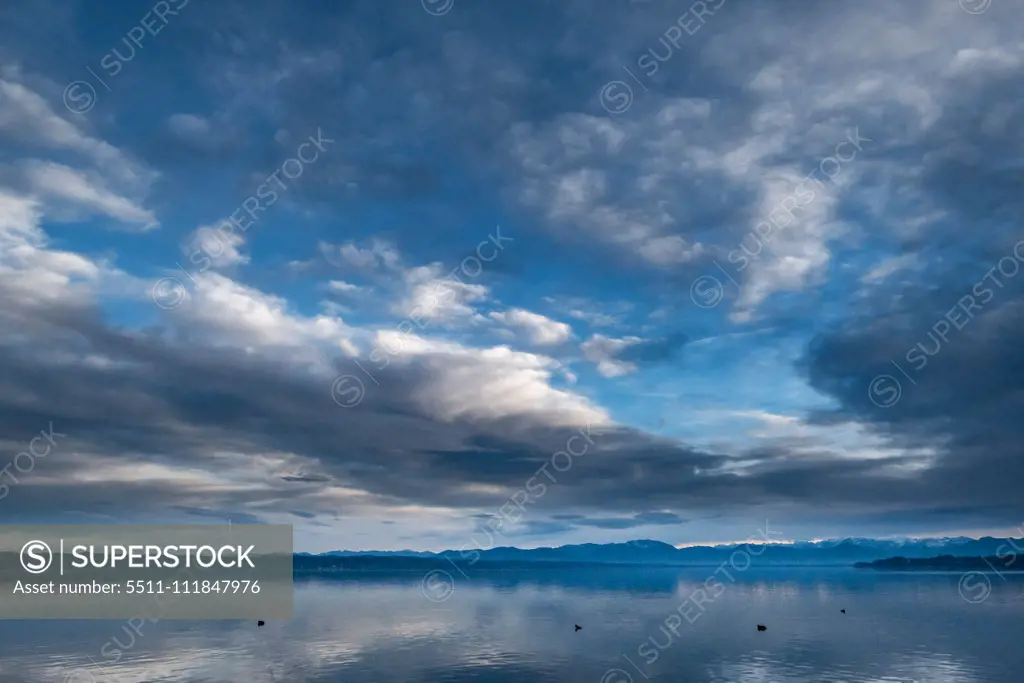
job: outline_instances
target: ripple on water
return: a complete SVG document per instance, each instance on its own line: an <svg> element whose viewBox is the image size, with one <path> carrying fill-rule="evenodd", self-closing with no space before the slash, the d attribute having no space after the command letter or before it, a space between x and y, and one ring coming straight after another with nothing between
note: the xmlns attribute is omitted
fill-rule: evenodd
<svg viewBox="0 0 1024 683"><path fill-rule="evenodd" d="M618 570L614 577L537 577L503 575L498 586L485 579L462 582L453 597L441 604L424 599L417 576L406 582L309 583L296 586L295 617L291 622L271 622L257 631L251 622L169 622L148 626L116 664L103 657L100 648L119 632L120 622L0 622L0 677L4 683L106 683L230 681L249 683L408 683L413 681L499 683L528 681L652 683L841 683L1020 683L1024 651L1019 645L1024 577L997 584L985 604L970 604L959 597L955 582L944 576L895 577L819 571L805 580L798 571L737 578L690 623L686 589L704 580L692 571L639 572L633 577ZM755 632L755 623L767 624L767 632Z"/></svg>

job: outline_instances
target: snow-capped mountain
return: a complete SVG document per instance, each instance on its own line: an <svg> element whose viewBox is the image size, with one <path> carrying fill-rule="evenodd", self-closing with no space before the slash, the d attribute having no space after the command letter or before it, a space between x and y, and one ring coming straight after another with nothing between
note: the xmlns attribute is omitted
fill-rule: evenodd
<svg viewBox="0 0 1024 683"><path fill-rule="evenodd" d="M856 562L866 562L893 557L924 558L940 555L967 556L993 556L1024 550L1024 539L1005 539L988 537L977 539L959 537L955 538L893 539L850 538L763 544L735 544L678 548L660 541L645 539L621 543L568 545L552 548L523 549L512 547L499 547L483 549L470 545L464 550L449 550L438 553L410 551L334 551L318 557L356 557L442 559L453 562L540 563L560 562L579 563L623 564L716 565L727 561L738 551L749 551L759 565L849 566Z"/></svg>

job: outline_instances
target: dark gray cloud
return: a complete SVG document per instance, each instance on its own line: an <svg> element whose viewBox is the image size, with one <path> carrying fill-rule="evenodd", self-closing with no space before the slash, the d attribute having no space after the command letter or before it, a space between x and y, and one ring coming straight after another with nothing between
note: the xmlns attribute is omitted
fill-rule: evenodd
<svg viewBox="0 0 1024 683"><path fill-rule="evenodd" d="M100 323L95 312L67 307L47 310L14 306L8 298L1 316L21 332L46 329L34 347L0 345L0 356L9 371L0 391L0 419L5 433L25 432L26 426L53 423L77 452L102 453L133 466L148 462L205 470L228 465L215 454L228 451L254 455L273 450L314 458L320 469L289 478L269 469L259 481L262 488L222 492L183 481L180 485L111 481L77 484L40 482L13 493L7 512L13 520L60 507L68 510L107 511L113 499L121 510L170 508L195 499L194 507L229 509L255 504L267 511L291 511L301 498L307 511L311 492L328 492L338 485L370 492L374 504L409 504L496 508L503 499L472 486L500 487L510 495L525 486L579 428L552 428L526 418L437 422L410 398L435 382L435 375L419 365L389 368L387 380L367 391L362 405L345 411L330 400L330 378L305 375L272 357L248 356L171 339L165 334L120 331ZM678 521L663 513L643 512L655 508L719 511L783 501L812 505L820 502L889 505L906 497L906 480L885 475L886 461L792 460L784 450L727 455L691 448L620 426L592 430L593 447L565 472L550 470L558 481L530 505L538 513L576 507L638 515L625 526L604 514L571 521L571 525L611 528ZM112 360L97 366L54 361L71 350ZM75 471L90 472L88 457L60 463L62 477L73 481ZM738 455L752 465L742 477L723 469Z"/></svg>
<svg viewBox="0 0 1024 683"><path fill-rule="evenodd" d="M1024 78L1018 68L1008 72L973 69L958 82L964 93L961 105L945 109L924 140L923 198L945 216L925 233L906 235L907 252L919 261L916 269L895 274L874 287L855 311L820 334L808 350L805 368L813 386L839 400L838 414L867 422L905 446L935 448L938 460L928 470L908 475L899 497L910 508L934 503L934 507L909 510L905 515L1014 524L1024 515L1018 484L1024 472L1019 445L1024 436L1018 415L1024 406L1020 384L1024 373L1024 348L1018 342L1024 332L1024 238L1019 228L1024 210L1020 191L1022 142L1013 131L1024 119L1024 107L1015 93Z"/></svg>
<svg viewBox="0 0 1024 683"><path fill-rule="evenodd" d="M292 482L315 483L329 482L331 478L324 475L310 475L307 474L303 475L282 475L280 478L284 481Z"/></svg>

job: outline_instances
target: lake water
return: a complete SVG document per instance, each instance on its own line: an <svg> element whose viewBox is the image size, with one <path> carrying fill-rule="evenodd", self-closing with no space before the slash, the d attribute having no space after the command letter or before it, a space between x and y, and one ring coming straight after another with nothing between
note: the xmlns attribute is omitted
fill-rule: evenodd
<svg viewBox="0 0 1024 683"><path fill-rule="evenodd" d="M480 683L571 682L600 683L821 682L1020 683L1024 680L1024 575L962 577L958 574L890 574L853 570L752 570L717 575L719 582L706 583L714 568L485 572L465 577L453 574L368 576L295 584L295 619L257 628L255 622L162 622L143 625L139 636L124 628L124 621L0 621L0 682L41 681L64 683L171 681L404 683L472 681ZM704 587L704 601L695 607L694 590ZM113 649L123 650L119 664L111 661Z"/></svg>

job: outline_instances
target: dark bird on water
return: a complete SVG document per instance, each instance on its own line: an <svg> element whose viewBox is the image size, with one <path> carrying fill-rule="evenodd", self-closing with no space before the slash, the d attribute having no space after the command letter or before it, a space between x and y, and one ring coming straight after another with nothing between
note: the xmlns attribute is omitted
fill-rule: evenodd
<svg viewBox="0 0 1024 683"><path fill-rule="evenodd" d="M261 627L265 625L265 622L262 620L258 620L257 625L259 627Z"/></svg>
<svg viewBox="0 0 1024 683"><path fill-rule="evenodd" d="M844 608L845 609L841 609L841 613L845 614L846 613L846 609Z"/></svg>
<svg viewBox="0 0 1024 683"><path fill-rule="evenodd" d="M577 624L575 624L575 631L578 631L582 629L582 627Z"/></svg>
<svg viewBox="0 0 1024 683"><path fill-rule="evenodd" d="M766 631L767 629L767 627L763 625L759 624L757 626L757 630L760 631Z"/></svg>

